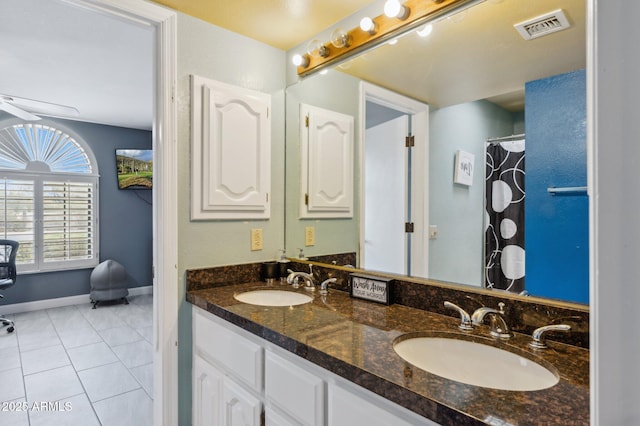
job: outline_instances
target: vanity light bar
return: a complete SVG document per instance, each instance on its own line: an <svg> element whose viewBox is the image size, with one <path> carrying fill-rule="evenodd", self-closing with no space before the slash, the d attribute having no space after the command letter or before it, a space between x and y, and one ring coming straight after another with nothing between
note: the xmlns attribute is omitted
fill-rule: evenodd
<svg viewBox="0 0 640 426"><path fill-rule="evenodd" d="M372 19L376 31L367 31L357 27L347 32L347 37L350 42L347 46L340 48L329 46L331 42L324 43L328 52L327 56L317 55L309 55L309 62L297 66L297 74L304 77L322 67L340 62L345 58L390 40L403 30L415 28L450 11L456 10L465 5L476 3L480 0L407 0L402 4L408 11L407 17L388 17L384 13Z"/></svg>

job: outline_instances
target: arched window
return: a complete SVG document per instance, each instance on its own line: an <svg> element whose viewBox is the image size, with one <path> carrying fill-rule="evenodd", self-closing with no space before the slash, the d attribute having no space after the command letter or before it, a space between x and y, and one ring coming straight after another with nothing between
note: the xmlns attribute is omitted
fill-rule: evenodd
<svg viewBox="0 0 640 426"><path fill-rule="evenodd" d="M93 153L82 139L54 123L46 124L26 122L19 120L0 121L0 238L11 239L21 242L18 254L18 271L23 272L32 272L93 267L98 264L98 169Z"/></svg>

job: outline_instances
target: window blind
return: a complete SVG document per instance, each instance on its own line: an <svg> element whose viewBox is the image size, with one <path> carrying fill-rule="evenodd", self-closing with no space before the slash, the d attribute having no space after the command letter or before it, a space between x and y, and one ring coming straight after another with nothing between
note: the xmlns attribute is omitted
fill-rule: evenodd
<svg viewBox="0 0 640 426"><path fill-rule="evenodd" d="M93 184L89 182L67 182L45 181L43 185L43 262L58 262L72 260L92 259L94 255L95 239L95 221L93 217L94 195Z"/></svg>

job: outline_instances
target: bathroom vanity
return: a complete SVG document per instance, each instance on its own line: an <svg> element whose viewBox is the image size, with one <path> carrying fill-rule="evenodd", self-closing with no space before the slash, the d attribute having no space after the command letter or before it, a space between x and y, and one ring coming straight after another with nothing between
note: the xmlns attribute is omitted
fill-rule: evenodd
<svg viewBox="0 0 640 426"><path fill-rule="evenodd" d="M589 353L586 348L548 340L549 348L534 350L529 347L530 335L517 332L507 341L491 339L488 325L477 326L467 333L458 330L459 318L397 304L385 305L352 298L346 292L332 289L326 296L278 283L270 287L258 280L238 281L237 276L227 284L202 281L188 290L187 300L193 304L193 424L312 425L402 425L406 424L477 425L516 425L589 424ZM557 384L547 388L531 391L500 390L466 384L427 372L402 359L393 349L394 342L401 336L416 332L472 340L524 356L522 362L534 361L552 371L558 378ZM312 295L312 301L293 306L262 306L238 301L235 296L254 289L278 289Z"/></svg>

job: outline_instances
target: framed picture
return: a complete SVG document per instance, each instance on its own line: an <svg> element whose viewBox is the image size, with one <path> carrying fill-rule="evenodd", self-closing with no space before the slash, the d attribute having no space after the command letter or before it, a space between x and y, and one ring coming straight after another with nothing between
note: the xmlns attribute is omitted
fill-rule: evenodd
<svg viewBox="0 0 640 426"><path fill-rule="evenodd" d="M455 164L454 183L471 186L473 182L474 160L474 155L470 153L460 150L456 150Z"/></svg>
<svg viewBox="0 0 640 426"><path fill-rule="evenodd" d="M153 177L153 150L120 149L116 149L116 158L118 189L144 189L151 190Z"/></svg>

